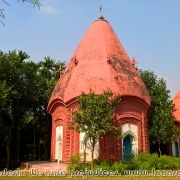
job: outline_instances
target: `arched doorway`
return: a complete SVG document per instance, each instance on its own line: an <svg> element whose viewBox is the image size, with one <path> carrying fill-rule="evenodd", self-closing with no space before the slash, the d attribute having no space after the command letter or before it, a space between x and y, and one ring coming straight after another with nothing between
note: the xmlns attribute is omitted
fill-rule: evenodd
<svg viewBox="0 0 180 180"><path fill-rule="evenodd" d="M175 140L177 141L172 142L172 156L180 157L179 156L179 140Z"/></svg>
<svg viewBox="0 0 180 180"><path fill-rule="evenodd" d="M132 154L132 139L130 135L127 135L123 140L123 161L126 162L127 162L127 156L128 154Z"/></svg>
<svg viewBox="0 0 180 180"><path fill-rule="evenodd" d="M123 135L122 144L122 160L125 162L127 162L128 158L127 160L127 155L130 154L138 154L138 129L137 125L131 124L123 124L122 129L122 137Z"/></svg>
<svg viewBox="0 0 180 180"><path fill-rule="evenodd" d="M178 148L179 145L177 141L175 141L175 156L178 157L179 157L179 146Z"/></svg>

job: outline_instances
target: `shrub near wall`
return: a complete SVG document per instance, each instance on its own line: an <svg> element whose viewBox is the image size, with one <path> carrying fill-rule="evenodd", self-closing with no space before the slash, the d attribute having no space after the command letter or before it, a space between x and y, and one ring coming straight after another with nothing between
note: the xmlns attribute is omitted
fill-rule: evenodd
<svg viewBox="0 0 180 180"><path fill-rule="evenodd" d="M137 163L137 168L140 170L146 169L147 170L152 170L154 168L160 170L176 170L180 169L180 158L178 157L169 156L163 155L160 157L159 158L157 154L151 154L141 153L138 155L137 156L135 160L135 163Z"/></svg>
<svg viewBox="0 0 180 180"><path fill-rule="evenodd" d="M90 168L89 164L87 164L83 163L84 155L84 153L77 153L73 155L70 157L70 163L67 168L69 172L71 170L75 171L78 170L83 170L84 172L85 168L90 169Z"/></svg>
<svg viewBox="0 0 180 180"><path fill-rule="evenodd" d="M94 160L94 170L98 169L107 170L107 171L111 170L116 171L117 169L119 173L124 174L124 171L127 170L147 170L151 171L152 169L163 170L176 170L180 169L180 159L179 157L175 157L163 155L160 157L159 158L157 154L153 154L141 153L137 155L131 155L127 157L128 161L129 162L121 162L123 161L116 162L102 161L98 159L98 158ZM86 164L82 164L80 161L80 159L79 155L74 155L76 156L73 156L71 160L72 160L71 164L69 166L68 170L79 170L90 169L90 166ZM75 158L75 162L74 160Z"/></svg>
<svg viewBox="0 0 180 180"><path fill-rule="evenodd" d="M180 169L180 158L178 157L169 156L163 155L160 157L159 158L157 154L153 154L141 153L139 155L135 155L127 164L127 169L136 170L152 170L154 167L154 169L163 170L176 170Z"/></svg>
<svg viewBox="0 0 180 180"><path fill-rule="evenodd" d="M158 161L159 158L157 154L152 154L140 153L139 156L138 154L136 158L135 156L135 162L137 165L137 169L140 170L152 170L153 168L157 169L157 165Z"/></svg>
<svg viewBox="0 0 180 180"><path fill-rule="evenodd" d="M162 155L159 159L158 157L157 168L158 169L172 170L176 170L180 169L180 158L178 157L168 156Z"/></svg>

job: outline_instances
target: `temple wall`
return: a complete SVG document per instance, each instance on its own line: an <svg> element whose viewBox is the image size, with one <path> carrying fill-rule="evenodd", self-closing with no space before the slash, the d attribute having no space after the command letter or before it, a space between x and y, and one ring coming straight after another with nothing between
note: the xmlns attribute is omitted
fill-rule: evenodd
<svg viewBox="0 0 180 180"><path fill-rule="evenodd" d="M57 102L58 103L55 103L51 111L52 121L52 128L51 145L51 159L57 159L59 157L61 158L58 160L62 160L63 162L65 155L65 149L64 147L66 143L65 139L66 137L66 130L67 112L67 108L63 105L62 104ZM58 142L62 144L62 148L61 149L60 151L62 151L62 156L57 154L57 148L61 145L57 146ZM60 134L61 139L58 140L58 138Z"/></svg>
<svg viewBox="0 0 180 180"><path fill-rule="evenodd" d="M115 112L115 122L116 126L120 126L122 127L120 132L121 138L117 139L118 138L108 136L104 136L100 137L99 143L100 147L100 151L99 155L102 160L108 159L111 161L116 161L123 160L123 139L125 134L130 135L131 139L132 151L132 153L149 152L148 130L148 123L147 119L148 115L148 109L149 107L140 100L134 97L128 97L126 98L122 98L122 99Z"/></svg>
<svg viewBox="0 0 180 180"><path fill-rule="evenodd" d="M149 148L148 140L147 127L147 114L148 110L144 105L135 98L131 98L123 98L122 99L115 112L115 125L122 127L120 132L119 132L122 137L117 139L117 138L110 136L103 136L99 137L99 141L95 148L94 158L100 157L103 160L108 159L111 161L118 161L123 159L123 135L129 135L131 138L132 153L148 152ZM77 109L77 102L73 99L66 107L61 104L56 103L52 109L52 130L51 153L51 159L58 159L64 161L69 161L71 156L71 155L75 154L79 152L84 152L84 146L82 142L85 133L80 133L80 134L73 130L68 130L68 124L72 122L72 117L70 116L71 112ZM86 161L91 161L91 152L89 140L87 142L86 151L88 154L86 157ZM58 145L58 134L61 134L61 144ZM58 154L57 149L59 148L62 153ZM60 128L60 130L57 129Z"/></svg>

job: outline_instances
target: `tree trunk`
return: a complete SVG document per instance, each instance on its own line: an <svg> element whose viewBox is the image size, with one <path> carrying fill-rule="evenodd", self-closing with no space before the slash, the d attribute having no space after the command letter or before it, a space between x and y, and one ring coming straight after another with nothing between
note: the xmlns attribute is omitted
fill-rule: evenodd
<svg viewBox="0 0 180 180"><path fill-rule="evenodd" d="M83 163L87 162L86 161L86 150L87 142L87 138L85 138L84 141L84 159Z"/></svg>
<svg viewBox="0 0 180 180"><path fill-rule="evenodd" d="M41 159L41 154L40 153L41 149L40 151L41 146L40 148L41 144L41 132L39 132L39 145L38 149L39 155L38 154L39 158L38 158L40 162Z"/></svg>
<svg viewBox="0 0 180 180"><path fill-rule="evenodd" d="M44 144L45 156L45 160L47 160L47 131L48 117L46 113L46 118L45 131L45 135Z"/></svg>
<svg viewBox="0 0 180 180"><path fill-rule="evenodd" d="M33 161L35 161L35 144L36 146L35 142L36 144L35 140L36 142L35 133L35 116L34 114L33 125Z"/></svg>
<svg viewBox="0 0 180 180"><path fill-rule="evenodd" d="M92 145L91 158L91 170L95 169L94 168L94 161L93 163L94 159L94 148L95 144L94 141Z"/></svg>
<svg viewBox="0 0 180 180"><path fill-rule="evenodd" d="M18 116L18 129L17 134L18 138L17 141L18 139L17 146L17 160L18 164L20 160L19 161L20 149L20 119Z"/></svg>
<svg viewBox="0 0 180 180"><path fill-rule="evenodd" d="M17 150L17 161L19 164L20 159L19 161L20 148L20 127L18 127L18 138L17 147L18 145Z"/></svg>
<svg viewBox="0 0 180 180"><path fill-rule="evenodd" d="M43 144L44 149L45 153L44 151L45 155L44 153L45 156L45 160L44 158L45 162L47 159L47 150L45 140Z"/></svg>
<svg viewBox="0 0 180 180"><path fill-rule="evenodd" d="M9 169L10 157L10 144L12 132L13 125L14 123L14 119L11 119L11 122L8 133L8 138L6 144L7 159L6 160L6 168Z"/></svg>
<svg viewBox="0 0 180 180"><path fill-rule="evenodd" d="M159 153L161 157L161 151L160 146L160 142L158 143L159 145Z"/></svg>
<svg viewBox="0 0 180 180"><path fill-rule="evenodd" d="M34 126L33 137L33 161L35 161L35 128Z"/></svg>

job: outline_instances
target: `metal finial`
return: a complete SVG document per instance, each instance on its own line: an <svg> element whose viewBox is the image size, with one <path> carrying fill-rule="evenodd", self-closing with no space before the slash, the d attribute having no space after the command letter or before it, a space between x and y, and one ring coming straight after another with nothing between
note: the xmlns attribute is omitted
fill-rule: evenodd
<svg viewBox="0 0 180 180"><path fill-rule="evenodd" d="M101 11L102 11L102 6L101 4L99 10L100 8L100 15L98 19L104 19L104 18Z"/></svg>
<svg viewBox="0 0 180 180"><path fill-rule="evenodd" d="M100 16L101 14L102 6L101 4L99 10L100 8Z"/></svg>

